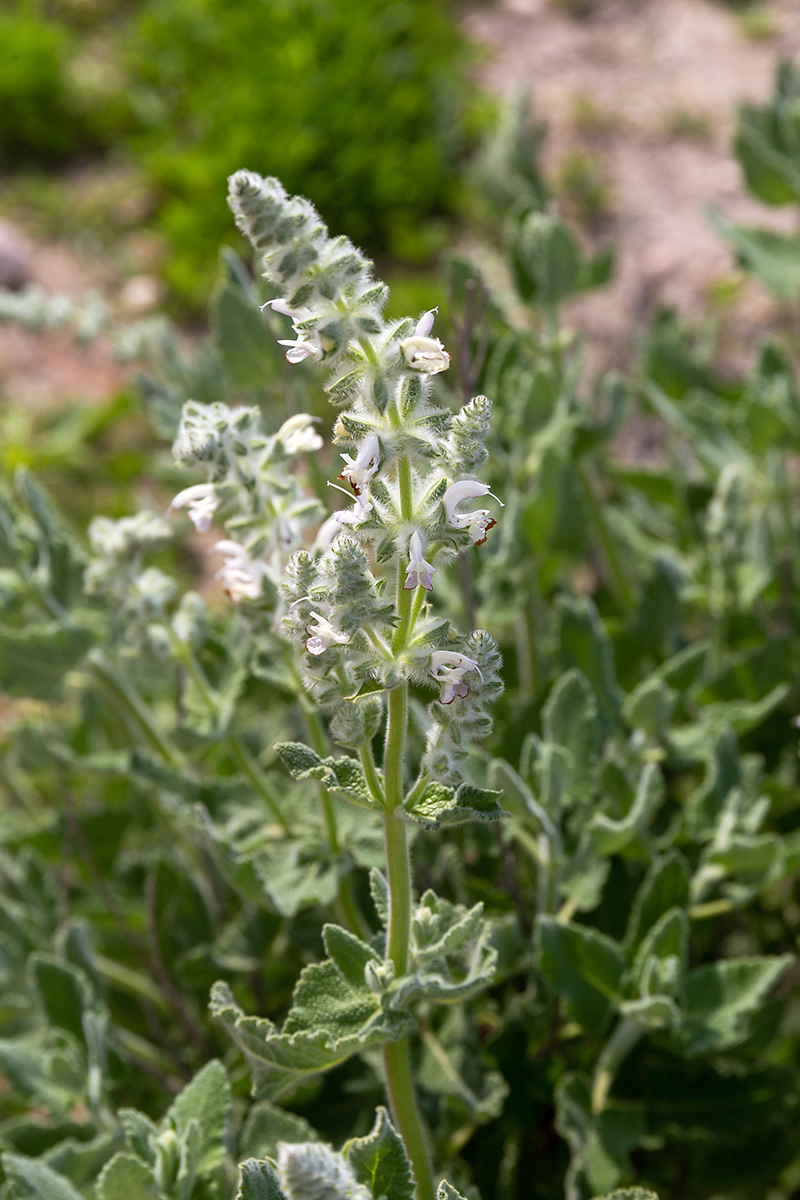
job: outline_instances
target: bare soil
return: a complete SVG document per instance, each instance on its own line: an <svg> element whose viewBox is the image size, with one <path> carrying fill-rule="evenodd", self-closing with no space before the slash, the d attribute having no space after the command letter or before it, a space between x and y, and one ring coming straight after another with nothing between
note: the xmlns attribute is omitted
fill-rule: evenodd
<svg viewBox="0 0 800 1200"><path fill-rule="evenodd" d="M521 84L530 88L535 115L548 129L542 157L549 179L563 183L576 159L596 172L605 201L584 225L589 242L610 241L618 249L615 278L609 286L572 304L568 317L588 338L592 367L623 366L630 361L636 334L658 306L669 305L694 322L711 306L720 318L721 349L730 368L744 368L765 328L788 321L759 285L738 272L734 256L709 223L707 212L713 207L732 221L789 232L797 218L791 209L770 209L747 194L732 148L738 104L744 100L763 102L771 95L777 62L800 54L800 1L778 0L758 10L736 10L721 0L504 0L472 9L464 20L469 35L486 49L478 74L481 83L498 96Z"/></svg>

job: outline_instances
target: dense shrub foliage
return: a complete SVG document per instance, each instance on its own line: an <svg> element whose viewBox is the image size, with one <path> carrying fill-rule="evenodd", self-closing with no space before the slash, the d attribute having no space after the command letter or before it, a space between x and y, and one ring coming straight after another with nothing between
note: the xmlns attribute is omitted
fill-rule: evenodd
<svg viewBox="0 0 800 1200"><path fill-rule="evenodd" d="M230 222L218 182L241 165L280 176L289 188L309 195L334 225L370 248L418 261L439 247L429 221L452 212L467 131L468 89L463 77L464 46L442 2L357 0L344 6L331 0L224 0L138 0L133 5L58 8L14 0L2 20L4 64L0 77L0 159L7 165L22 161L49 161L107 145L135 160L155 198L157 228L169 237L173 250L165 269L172 288L186 299L205 301L210 280L208 248L230 235Z"/></svg>
<svg viewBox="0 0 800 1200"><path fill-rule="evenodd" d="M378 1197L440 1197L516 1198L651 1200L788 1200L797 1184L798 1048L796 985L800 804L795 716L799 706L797 453L800 448L800 403L791 351L770 339L741 380L719 374L712 353L668 313L653 325L631 378L583 379L580 349L559 318L562 302L607 276L608 258L590 259L551 207L517 109L482 168L515 185L488 195L503 208L508 287L493 291L468 259L448 258L453 363L433 331L433 312L390 323L368 261L276 183L242 171L232 179L231 206L256 253L256 281L231 253L216 292L210 342L189 356L166 322L110 329L121 352L138 361L142 401L180 466L156 454L149 482L201 531L224 526L222 579L233 605L212 600L198 569L207 544L153 510L92 523L88 539L71 528L26 469L8 483L0 510L0 683L8 698L3 757L0 1062L3 1165L8 1200ZM106 314L31 292L2 298L2 313L36 326L73 322L87 337L109 323ZM643 463L624 449L643 426L658 452ZM413 894L403 891L403 836L412 842ZM348 503L321 525L337 475ZM276 336L289 346L289 376L275 350ZM340 410L331 422L320 385Z"/></svg>

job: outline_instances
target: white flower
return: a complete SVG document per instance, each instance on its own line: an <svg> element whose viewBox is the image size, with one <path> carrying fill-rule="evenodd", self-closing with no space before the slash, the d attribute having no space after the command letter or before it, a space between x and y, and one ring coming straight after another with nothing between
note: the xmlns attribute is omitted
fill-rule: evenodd
<svg viewBox="0 0 800 1200"><path fill-rule="evenodd" d="M436 374L448 369L450 364L450 356L439 339L422 336L416 334L403 340L399 344L407 365L414 370L431 375Z"/></svg>
<svg viewBox="0 0 800 1200"><path fill-rule="evenodd" d="M206 533L210 529L214 515L221 502L212 484L197 484L189 487L178 493L172 501L167 511L167 517L171 514L173 510L188 507L188 515L198 533Z"/></svg>
<svg viewBox="0 0 800 1200"><path fill-rule="evenodd" d="M305 338L301 333L295 340L288 340L278 339L278 345L290 347L285 356L288 362L293 364L298 363L309 357L316 359L322 358L322 349Z"/></svg>
<svg viewBox="0 0 800 1200"><path fill-rule="evenodd" d="M278 431L277 436L287 453L291 455L319 450L323 447L324 443L322 438L314 428L312 424L320 419L305 413L299 413L284 422Z"/></svg>
<svg viewBox="0 0 800 1200"><path fill-rule="evenodd" d="M491 516L489 510L479 509L469 513L458 513L454 511L460 502L489 494L503 506L485 483L473 480L461 480L451 485L446 491L442 499L448 523L453 528L461 530L468 529L474 544L481 545L485 542L488 530L494 527L497 523Z"/></svg>
<svg viewBox="0 0 800 1200"><path fill-rule="evenodd" d="M367 438L358 451L355 460L347 454L340 455L346 464L339 477L349 481L356 496L360 496L363 490L369 483L377 471L380 459L380 444L376 435L372 434Z"/></svg>
<svg viewBox="0 0 800 1200"><path fill-rule="evenodd" d="M456 696L467 697L470 688L463 681L463 676L476 671L483 681L477 662L458 652L441 650L432 652L430 673L435 680L443 686L438 700L443 704L450 704Z"/></svg>
<svg viewBox="0 0 800 1200"><path fill-rule="evenodd" d="M342 531L343 526L356 526L367 520L373 509L372 503L363 495L358 495L352 508L334 512L321 526L314 542L313 549L325 551Z"/></svg>
<svg viewBox="0 0 800 1200"><path fill-rule="evenodd" d="M325 618L312 610L311 615L316 621L305 628L309 636L305 644L306 651L313 655L320 655L329 647L332 642L336 644L345 644L349 642L349 636L338 630Z"/></svg>
<svg viewBox="0 0 800 1200"><path fill-rule="evenodd" d="M304 307L292 308L283 297L266 303L262 308L268 306L278 313L292 318L293 330L297 336L295 340L278 340L278 344L289 347L285 358L291 363L298 363L309 357L317 359L322 356L322 350L317 342L309 340L297 327L297 321L307 319L311 314L311 310Z"/></svg>
<svg viewBox="0 0 800 1200"><path fill-rule="evenodd" d="M343 510L337 511L334 515L334 519L340 524L355 526L360 524L368 519L372 511L373 506L370 500L363 494L358 494L356 498L352 509Z"/></svg>
<svg viewBox="0 0 800 1200"><path fill-rule="evenodd" d="M285 298L277 298L267 302L261 306L262 312L265 307L270 307L276 312L288 316L294 320L304 319L311 315L311 310L303 306L295 308L291 307Z"/></svg>
<svg viewBox="0 0 800 1200"><path fill-rule="evenodd" d="M245 547L232 540L224 539L213 545L212 550L222 554L226 561L215 577L221 579L225 593L233 604L239 604L242 599L256 599L261 594L263 577L267 571L266 564L251 559Z"/></svg>
<svg viewBox="0 0 800 1200"><path fill-rule="evenodd" d="M416 326L414 336L427 338L431 333L433 326L435 317L438 313L438 305L437 307L424 313L420 318Z"/></svg>
<svg viewBox="0 0 800 1200"><path fill-rule="evenodd" d="M426 591L431 591L433 587L431 576L437 569L424 559L422 542L418 532L414 531L409 542L409 556L410 560L404 585L404 590L412 590L421 585Z"/></svg>

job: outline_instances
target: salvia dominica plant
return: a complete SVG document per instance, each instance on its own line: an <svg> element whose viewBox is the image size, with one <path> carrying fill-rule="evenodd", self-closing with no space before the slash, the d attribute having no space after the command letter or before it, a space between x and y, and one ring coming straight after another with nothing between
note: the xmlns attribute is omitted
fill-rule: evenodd
<svg viewBox="0 0 800 1200"><path fill-rule="evenodd" d="M94 299L80 305L36 291L0 294L0 316L40 328L71 324L82 337L110 331L121 355L136 361L144 407L173 450L150 455L141 504L94 516L82 541L25 467L0 494L0 683L6 696L0 783L8 803L0 821L0 1139L3 1200L586 1200L791 1200L799 1180L796 962L800 852L797 751L799 399L791 351L768 340L743 381L719 372L709 343L661 313L628 379L612 373L587 387L578 344L561 323L562 302L607 278L610 256L588 257L549 199L517 104L482 165L505 239L488 284L473 262L454 254L446 262L448 310L389 320L386 289L358 249L329 233L312 205L246 170L231 177L229 205L254 254L255 275L226 251L208 341L193 351L164 319L123 327ZM656 444L637 456L625 448L633 428ZM766 146L781 130L751 113ZM782 133L782 171L795 151ZM51 433L41 462L58 458Z"/></svg>

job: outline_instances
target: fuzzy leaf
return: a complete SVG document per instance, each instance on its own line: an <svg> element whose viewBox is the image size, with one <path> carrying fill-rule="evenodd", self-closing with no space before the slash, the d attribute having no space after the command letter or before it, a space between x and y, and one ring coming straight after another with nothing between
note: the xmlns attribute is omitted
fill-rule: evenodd
<svg viewBox="0 0 800 1200"><path fill-rule="evenodd" d="M260 1101L253 1104L248 1114L240 1137L239 1154L241 1158L276 1158L278 1142L298 1143L318 1140L318 1135L305 1119L294 1113L286 1111L266 1101Z"/></svg>
<svg viewBox="0 0 800 1200"><path fill-rule="evenodd" d="M625 960L619 945L595 930L580 925L561 923L550 917L541 918L541 969L559 995L564 996L575 1019L589 1032L600 1033L609 1019L614 1005L621 999L620 986L625 970Z"/></svg>
<svg viewBox="0 0 800 1200"><path fill-rule="evenodd" d="M313 750L301 743L277 743L275 749L289 772L297 780L312 778L318 780L328 789L339 791L346 799L359 806L379 811L383 808L371 795L362 769L354 759L347 757L322 759Z"/></svg>
<svg viewBox="0 0 800 1200"><path fill-rule="evenodd" d="M686 1056L717 1052L735 1046L747 1037L750 1016L759 1008L770 989L785 973L794 960L792 955L730 959L699 967L687 974L685 1016L678 1038L680 1048Z"/></svg>
<svg viewBox="0 0 800 1200"><path fill-rule="evenodd" d="M425 828L436 829L475 820L487 821L500 819L508 815L497 802L503 793L479 788L467 783L461 784L457 790L442 784L430 783L411 809L402 810L405 818Z"/></svg>
<svg viewBox="0 0 800 1200"><path fill-rule="evenodd" d="M415 1188L410 1165L403 1142L391 1122L385 1108L379 1106L373 1130L366 1137L354 1139L345 1145L343 1153L358 1182L367 1187L375 1200L412 1200Z"/></svg>
<svg viewBox="0 0 800 1200"><path fill-rule="evenodd" d="M323 927L323 939L328 955L347 982L357 988L364 987L364 971L368 962L381 962L380 956L368 945L359 938L339 926L328 924Z"/></svg>
<svg viewBox="0 0 800 1200"><path fill-rule="evenodd" d="M622 700L622 696L615 677L612 645L593 602L587 598L575 599L561 594L557 601L558 640L561 663L564 670L577 668L588 680L594 692L601 717L609 727L616 722Z"/></svg>
<svg viewBox="0 0 800 1200"><path fill-rule="evenodd" d="M149 1167L137 1157L126 1153L118 1153L105 1167L97 1181L97 1200L162 1200L162 1194Z"/></svg>
<svg viewBox="0 0 800 1200"><path fill-rule="evenodd" d="M231 1092L227 1074L222 1064L217 1060L212 1060L195 1075L169 1108L166 1117L172 1121L179 1135L184 1135L190 1122L194 1120L198 1122L200 1134L200 1149L197 1164L197 1175L206 1175L223 1159L225 1152L224 1140L231 1114Z"/></svg>
<svg viewBox="0 0 800 1200"><path fill-rule="evenodd" d="M239 1165L239 1185L236 1196L236 1200L287 1200L282 1190L276 1172L269 1162L250 1159Z"/></svg>
<svg viewBox="0 0 800 1200"><path fill-rule="evenodd" d="M588 827L598 853L604 856L610 856L617 853L641 833L643 827L660 805L663 793L663 780L658 766L654 763L647 763L641 772L634 800L627 814L621 820L615 820L602 813L597 813L591 820Z"/></svg>
<svg viewBox="0 0 800 1200"><path fill-rule="evenodd" d="M11 1200L82 1200L81 1195L65 1177L59 1174L40 1160L19 1155L6 1153L2 1155L2 1163L9 1187L8 1193Z"/></svg>
<svg viewBox="0 0 800 1200"><path fill-rule="evenodd" d="M398 1038L414 1022L408 1014L383 1011L365 984L358 988L349 984L331 961L305 968L295 989L293 1005L282 1032L266 1019L246 1016L236 1003L227 984L217 982L212 989L210 1007L213 1015L223 1023L244 1054L253 1075L254 1094L259 1098L274 1100L289 1092L299 1083L336 1065L367 1046Z"/></svg>
<svg viewBox="0 0 800 1200"><path fill-rule="evenodd" d="M635 953L647 932L667 911L675 906L684 908L689 902L690 886L688 868L682 856L676 852L672 852L654 863L636 895L631 909L625 941L629 956Z"/></svg>
<svg viewBox="0 0 800 1200"><path fill-rule="evenodd" d="M556 1129L569 1142L572 1159L564 1190L568 1197L585 1197L611 1189L627 1169L629 1152L639 1143L645 1132L644 1114L640 1108L632 1106L620 1107L609 1105L598 1116L592 1113L588 1082L581 1076L569 1073L561 1077L556 1089Z"/></svg>

